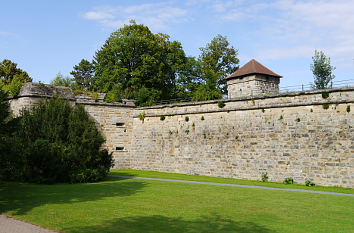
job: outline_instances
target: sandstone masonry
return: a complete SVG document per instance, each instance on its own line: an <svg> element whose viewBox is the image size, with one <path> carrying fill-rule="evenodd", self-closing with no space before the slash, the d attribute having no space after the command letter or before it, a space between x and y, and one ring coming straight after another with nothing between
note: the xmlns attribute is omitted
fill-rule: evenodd
<svg viewBox="0 0 354 233"><path fill-rule="evenodd" d="M172 172L244 179L259 180L262 173L268 173L270 181L282 181L286 177L293 177L296 183L304 183L307 178L319 185L332 186L354 187L354 87L314 91L239 97L229 99L135 108L131 101L126 100L121 103L104 103L104 93L94 100L92 96L83 95L75 96L73 92L67 88L29 83L24 86L18 96L10 100L11 108L15 115L19 114L21 109L31 106L43 98L59 95L75 104L83 104L102 132L106 139L105 147L113 152L116 168L126 168ZM218 105L219 101L226 104L222 109ZM328 93L330 97L323 96L323 92ZM166 116L163 121L160 116Z"/></svg>

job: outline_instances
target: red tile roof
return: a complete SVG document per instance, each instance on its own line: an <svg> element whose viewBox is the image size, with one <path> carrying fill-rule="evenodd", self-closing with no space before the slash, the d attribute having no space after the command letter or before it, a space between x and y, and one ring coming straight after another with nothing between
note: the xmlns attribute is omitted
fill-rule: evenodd
<svg viewBox="0 0 354 233"><path fill-rule="evenodd" d="M270 76L275 77L281 78L282 76L279 75L270 70L255 60L253 59L247 63L235 72L225 78L226 79L236 78L241 77L248 75L255 74L261 74Z"/></svg>

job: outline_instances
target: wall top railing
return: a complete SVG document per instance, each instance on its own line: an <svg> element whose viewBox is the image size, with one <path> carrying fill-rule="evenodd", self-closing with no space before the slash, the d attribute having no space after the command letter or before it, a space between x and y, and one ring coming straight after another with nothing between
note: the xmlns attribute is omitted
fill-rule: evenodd
<svg viewBox="0 0 354 233"><path fill-rule="evenodd" d="M290 86L280 86L279 91L279 93L295 92L304 91L314 90L315 89L313 85L315 84L311 83L308 83L310 84L305 84ZM349 87L354 86L354 79L348 79L346 80L337 80L330 82L327 89L337 88L344 87Z"/></svg>
<svg viewBox="0 0 354 233"><path fill-rule="evenodd" d="M313 87L313 83L308 83L310 84L305 84L289 86L281 86L279 89L279 94L281 94L295 92L318 90ZM348 79L344 80L336 80L331 82L326 89L341 88L350 87L354 87L354 79ZM190 98L178 98L174 99L162 100L156 102L152 105L163 105L180 103L191 102L192 98L188 97ZM263 93L253 93L254 96L261 95L266 95ZM225 98L227 98L226 95Z"/></svg>

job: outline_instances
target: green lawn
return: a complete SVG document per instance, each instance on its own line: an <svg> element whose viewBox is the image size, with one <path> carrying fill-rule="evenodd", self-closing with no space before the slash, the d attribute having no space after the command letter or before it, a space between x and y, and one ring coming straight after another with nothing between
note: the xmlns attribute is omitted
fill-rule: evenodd
<svg viewBox="0 0 354 233"><path fill-rule="evenodd" d="M142 177L159 178L171 179L184 180L220 183L226 183L244 185L262 186L271 187L293 189L301 189L318 191L335 192L343 193L354 194L354 189L349 188L335 187L314 186L310 187L303 185L298 184L286 185L282 183L270 182L264 182L258 181L227 178L212 177L204 176L188 175L176 173L170 173L151 171L138 170L126 169L112 169L110 173L113 175L136 176Z"/></svg>
<svg viewBox="0 0 354 233"><path fill-rule="evenodd" d="M269 232L354 232L354 197L281 191L205 185L115 178L109 177L105 182L86 184L70 184L40 185L11 182L0 183L0 212L30 222L64 232L132 232L136 233L147 232L250 232L256 233ZM122 174L148 175L148 173L128 170L111 172ZM191 179L212 179L202 181L223 182L227 180L215 178L187 176ZM160 174L162 178L175 178L182 179L183 175L170 174ZM150 173L156 175L160 173Z"/></svg>

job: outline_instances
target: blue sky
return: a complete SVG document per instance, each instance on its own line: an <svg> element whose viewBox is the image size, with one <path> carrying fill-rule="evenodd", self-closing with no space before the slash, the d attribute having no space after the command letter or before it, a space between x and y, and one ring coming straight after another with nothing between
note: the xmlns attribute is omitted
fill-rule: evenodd
<svg viewBox="0 0 354 233"><path fill-rule="evenodd" d="M0 60L9 59L17 63L19 67L27 71L34 81L48 83L60 72L68 76L73 67L83 58L90 60L111 33L133 19L148 26L154 33L160 32L169 34L172 40L180 41L189 56L199 56L199 48L204 46L217 34L224 35L239 52L240 64L244 64L253 58L284 77L281 81L281 86L307 84L313 80L310 66L315 49L324 51L327 56L331 57L332 65L336 66L335 74L337 80L354 79L354 1L350 0L343 1L309 0L298 1L290 0L259 1L253 0L210 0L160 1L84 0L38 1L0 0Z"/></svg>

